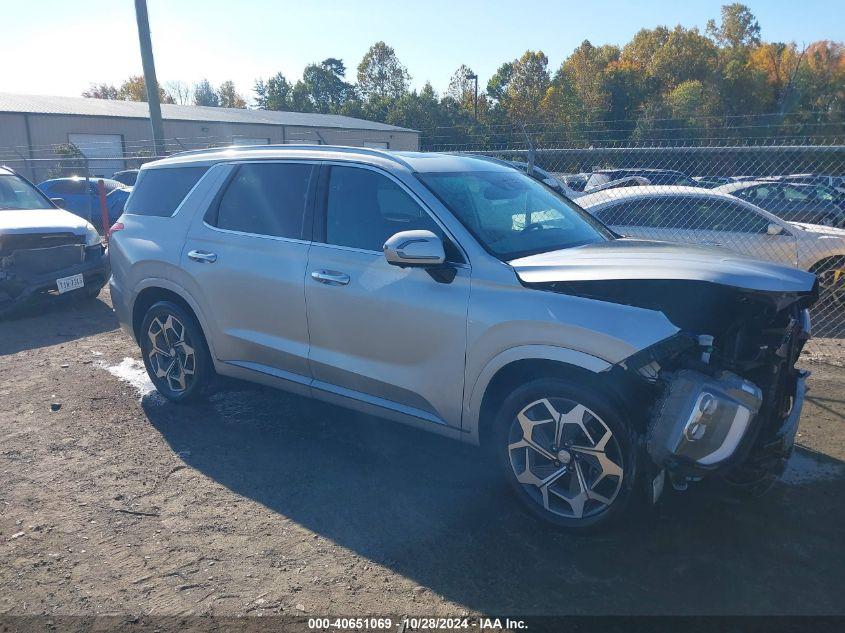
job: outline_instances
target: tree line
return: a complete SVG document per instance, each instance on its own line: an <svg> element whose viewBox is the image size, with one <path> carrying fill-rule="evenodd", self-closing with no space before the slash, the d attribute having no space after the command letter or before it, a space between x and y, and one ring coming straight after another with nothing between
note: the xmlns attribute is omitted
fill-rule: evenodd
<svg viewBox="0 0 845 633"><path fill-rule="evenodd" d="M806 45L763 41L758 20L744 4L723 5L719 19L709 21L704 31L684 26L643 28L625 45L594 45L586 39L554 70L544 52L528 50L519 58L503 63L476 96L476 72L462 64L451 77L446 93L440 96L428 82L419 90L411 90L411 77L392 47L381 41L372 45L358 65L354 81L347 81L347 68L341 59L331 58L306 66L300 79L292 83L282 73L254 82L254 106L259 109L342 114L421 130L423 148L494 148L526 143L547 144L659 139L712 141L726 137L733 139L777 136L810 137L841 135L845 130L845 43L822 40ZM225 107L248 107L230 80L215 88L205 79L194 86L174 82L159 89L162 102ZM120 86L96 85L82 95L100 98L146 100L143 78L133 76Z"/></svg>

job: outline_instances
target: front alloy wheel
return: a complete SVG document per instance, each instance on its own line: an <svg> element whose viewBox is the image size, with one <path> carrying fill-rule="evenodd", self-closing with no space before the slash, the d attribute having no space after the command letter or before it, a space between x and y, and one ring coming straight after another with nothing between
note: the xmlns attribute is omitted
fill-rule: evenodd
<svg viewBox="0 0 845 633"><path fill-rule="evenodd" d="M494 443L508 482L528 511L559 526L579 531L599 527L619 516L629 502L636 474L635 434L626 418L598 386L575 379L541 378L529 382L514 390L502 404L495 421Z"/></svg>
<svg viewBox="0 0 845 633"><path fill-rule="evenodd" d="M518 413L511 426L508 448L511 466L516 479L530 496L547 511L559 516L571 519L580 519L597 515L606 510L615 500L622 486L624 474L621 450L612 432L599 416L581 404L570 400L555 398L542 398L527 405Z"/></svg>

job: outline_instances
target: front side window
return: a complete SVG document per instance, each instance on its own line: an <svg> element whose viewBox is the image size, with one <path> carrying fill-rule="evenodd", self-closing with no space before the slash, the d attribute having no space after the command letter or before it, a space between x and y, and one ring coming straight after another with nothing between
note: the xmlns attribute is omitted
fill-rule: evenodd
<svg viewBox="0 0 845 633"><path fill-rule="evenodd" d="M25 180L14 174L0 174L0 211L9 210L26 210L49 209L54 207L47 198L32 185Z"/></svg>
<svg viewBox="0 0 845 633"><path fill-rule="evenodd" d="M126 204L125 213L150 216L169 217L173 215L180 204L209 168L201 165L201 167L177 167L149 169L141 171L132 192Z"/></svg>
<svg viewBox="0 0 845 633"><path fill-rule="evenodd" d="M372 251L381 251L386 240L396 233L409 230L429 230L443 238L443 231L417 202L393 180L372 170L355 167L331 166L326 203L326 243Z"/></svg>
<svg viewBox="0 0 845 633"><path fill-rule="evenodd" d="M581 209L530 177L514 170L501 171L436 172L420 174L420 178L476 237L488 252L504 261L537 253L604 241L612 238L613 234Z"/></svg>
<svg viewBox="0 0 845 633"><path fill-rule="evenodd" d="M228 185L219 202L215 224L218 228L259 235L299 239L303 238L303 223L310 185L316 169L313 165L300 163L254 163L241 165Z"/></svg>

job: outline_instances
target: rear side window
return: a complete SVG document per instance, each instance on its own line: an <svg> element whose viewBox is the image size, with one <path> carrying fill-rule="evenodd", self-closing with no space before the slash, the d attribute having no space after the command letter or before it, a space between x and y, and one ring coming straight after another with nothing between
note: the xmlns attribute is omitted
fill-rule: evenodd
<svg viewBox="0 0 845 633"><path fill-rule="evenodd" d="M173 215L175 211L200 178L204 175L208 167L195 167L161 168L141 171L135 186L125 208L125 213L150 216L169 217Z"/></svg>
<svg viewBox="0 0 845 633"><path fill-rule="evenodd" d="M315 170L314 165L295 163L264 163L260 164L247 164L240 166L220 199L215 225L219 228L253 234L298 239L302 238L303 221L311 183Z"/></svg>

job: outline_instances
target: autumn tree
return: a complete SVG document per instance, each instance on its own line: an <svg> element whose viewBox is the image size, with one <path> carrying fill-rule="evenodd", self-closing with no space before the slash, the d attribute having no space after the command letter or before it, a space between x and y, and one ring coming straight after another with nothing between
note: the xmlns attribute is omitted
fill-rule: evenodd
<svg viewBox="0 0 845 633"><path fill-rule="evenodd" d="M243 96L238 93L234 84L231 80L227 80L220 85L217 91L217 95L220 107L233 108L246 108L246 102Z"/></svg>
<svg viewBox="0 0 845 633"><path fill-rule="evenodd" d="M216 107L220 105L219 96L211 84L207 79L203 79L194 86L194 105Z"/></svg>
<svg viewBox="0 0 845 633"><path fill-rule="evenodd" d="M114 85L103 83L99 84L93 84L85 91L83 91L81 96L91 98L114 100L118 100L118 90Z"/></svg>
<svg viewBox="0 0 845 633"><path fill-rule="evenodd" d="M447 91L447 96L453 100L460 107L471 112L475 111L476 87L477 77L473 70L467 66L462 64L453 74L450 80Z"/></svg>
<svg viewBox="0 0 845 633"><path fill-rule="evenodd" d="M511 68L506 90L506 108L511 119L518 124L528 124L540 122L543 118L544 101L550 87L551 81L548 70L548 57L541 51L526 51L521 57L513 62Z"/></svg>
<svg viewBox="0 0 845 633"><path fill-rule="evenodd" d="M410 77L406 68L398 59L393 48L380 41L369 48L358 67L357 72L358 88L364 99L397 99L409 90Z"/></svg>
<svg viewBox="0 0 845 633"><path fill-rule="evenodd" d="M309 64L303 72L303 79L295 86L293 99L295 104L320 113L334 113L339 111L350 96L354 88L345 81L346 68L342 60L335 58L328 58L317 64Z"/></svg>
<svg viewBox="0 0 845 633"><path fill-rule="evenodd" d="M265 82L263 79L258 79L255 84L256 102L257 109L270 110L286 111L291 109L291 99L292 87L283 74L279 72Z"/></svg>
<svg viewBox="0 0 845 633"><path fill-rule="evenodd" d="M143 76L132 76L125 80L117 90L117 98L122 100L147 102L147 95L145 81ZM159 85L159 99L161 103L174 103L174 99Z"/></svg>
<svg viewBox="0 0 845 633"><path fill-rule="evenodd" d="M760 44L761 30L756 18L745 4L733 3L721 6L721 22L718 26L713 18L707 21L706 33L720 46L731 48L750 48Z"/></svg>

